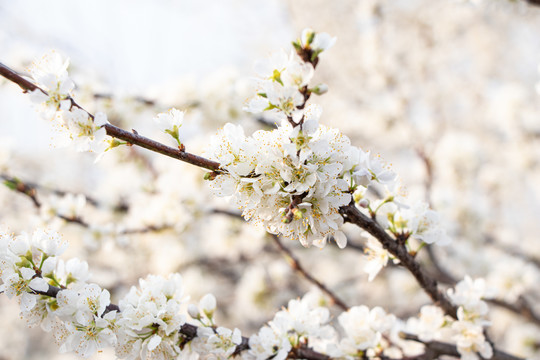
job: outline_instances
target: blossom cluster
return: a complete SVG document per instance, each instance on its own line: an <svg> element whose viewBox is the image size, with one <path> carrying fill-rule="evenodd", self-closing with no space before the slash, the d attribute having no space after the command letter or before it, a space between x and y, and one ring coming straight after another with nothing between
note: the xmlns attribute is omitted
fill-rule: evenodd
<svg viewBox="0 0 540 360"><path fill-rule="evenodd" d="M222 163L222 169L208 175L214 180L210 183L218 195L232 196L247 218L261 223L270 231L298 239L305 245L323 246L332 237L341 247L345 245L339 208L354 200L361 209L398 240L417 239L424 244L445 243L449 240L441 227L439 216L424 203L409 206L399 192L396 175L377 156L351 146L349 140L336 130L318 124L321 112L317 106L305 105L309 95L324 93L326 86L308 87L312 74L323 46L314 44L328 42L307 31L295 45L298 55L281 53L283 66L272 70L261 80L259 96L247 106L252 110L270 113L282 123L275 131L261 131L247 137L241 127L228 124L213 142L210 156ZM63 352L71 350L86 356L105 346L115 346L118 357L137 358L157 357L172 358L188 351L201 355L210 353L219 357L231 357L243 340L239 331L216 326L213 317L216 306L214 297L205 297L197 306L188 308L188 315L200 322L196 338L190 341L179 332L188 317L179 309L188 299L184 296L181 278L177 274L167 278L148 276L120 302L119 313L110 303L108 292L88 282L87 265L73 259L65 263L59 260L52 278L47 276L51 263L38 254L33 263L43 262L43 267L7 267L3 289L9 296L18 295L22 306L32 309L32 314L24 315L29 323L40 323L45 328L52 328ZM389 346L388 334L396 329L397 320L380 308L354 307L337 317L345 336L337 341L337 332L331 326L327 309L318 307L305 299L290 301L288 307L279 312L272 321L249 339L250 350L242 353L245 358L285 358L294 347L306 344L335 357L376 357ZM490 357L493 350L483 334L488 306L482 300L490 296L482 288L482 281L467 278L448 294L459 307L457 320L451 319L436 307L426 306L421 311L418 333L425 342L434 339L455 343L463 358ZM42 218L57 215L76 218L85 199L67 196L65 202L52 200L51 207L42 206ZM392 256L371 238L366 245L369 260L365 269L371 281ZM174 109L155 118L163 131L173 137L182 150L179 133L184 114ZM52 285L66 287L53 299L35 293L47 291ZM2 252L2 263L14 255L20 245L13 245L13 250ZM524 290L513 284L514 290L506 295L515 300ZM170 186L156 186L172 189L178 184L174 180ZM519 276L520 270L513 267L514 276ZM156 219L162 215L149 210ZM176 222L162 219L165 225Z"/></svg>
<svg viewBox="0 0 540 360"><path fill-rule="evenodd" d="M478 353L485 359L492 358L493 350L484 333L485 327L491 325L487 319L488 305L483 299L488 299L492 296L484 280L480 278L474 280L467 276L452 289L447 290L449 297L458 307L457 319L455 320L444 314L440 308L432 305L423 306L419 318L410 321L411 330L417 333L422 341L440 340L455 343L463 360L478 360Z"/></svg>
<svg viewBox="0 0 540 360"><path fill-rule="evenodd" d="M111 304L109 292L94 283L89 283L88 265L75 258L65 262L57 258L67 249L67 243L55 232L38 229L30 236L26 234L16 236L3 231L0 238L0 268L3 284L1 288L10 298L16 296L20 303L21 315L31 326L40 325L44 331L52 332L61 352L72 351L83 357L87 357L106 347L115 347L117 357L122 359L177 358L183 351L200 354L213 354L220 357L229 357L242 342L240 331L215 326L214 318L216 299L210 294L202 298L198 305L189 304L186 314L180 307L189 300L184 291L181 275L175 274L167 278L151 275L139 281L139 287L134 287L120 300L118 308ZM328 309L316 305L315 296L307 296L300 300L291 300L287 308L277 313L272 321L249 339L250 350L242 355L248 359L261 359L273 355L284 360L290 350L308 342L314 345L320 340L332 340L337 333L329 324L330 318ZM354 346L362 350L377 346L381 339L380 334L384 326L380 325L371 328L368 342L356 343L348 338L359 340L358 329L351 328L351 322L366 322L358 317L366 316L364 307L352 309L338 318L348 336L343 340L343 348L348 349ZM195 339L185 339L179 330L186 322L188 314L200 323ZM386 317L381 309L374 309L366 315L375 322Z"/></svg>
<svg viewBox="0 0 540 360"><path fill-rule="evenodd" d="M40 60L34 62L29 69L29 73L36 84L41 87L32 91L30 95L32 102L36 103L39 112L43 118L52 122L54 127L59 133L58 144L66 144L73 143L78 151L91 151L101 155L110 148L118 145L119 143L107 135L104 125L108 123L107 116L103 113L98 113L94 116L89 115L86 111L75 105L71 97L75 84L69 76L67 70L69 63L69 59L63 59L61 55L52 51L43 56Z"/></svg>
<svg viewBox="0 0 540 360"><path fill-rule="evenodd" d="M296 51L288 55L283 50L256 65L261 77L258 81L259 90L256 97L250 101L246 109L254 113L271 113L280 125L273 131L258 131L247 137L242 127L228 124L212 139L206 155L220 163L222 171L209 175L211 186L217 196L232 196L235 204L243 210L243 216L250 221L262 224L268 232L298 240L305 246L324 247L328 240L333 239L341 249L346 246L346 236L342 230L343 219L339 212L341 207L349 205L354 198L362 206L367 207L369 203L365 195L370 186L380 185L388 195L384 203L400 204L393 201L398 182L396 174L378 157L351 145L350 140L336 129L319 124L322 111L319 106L305 104L312 93L321 94L322 85L310 87L310 82L321 53L332 46L335 40L327 34L305 29L300 40L294 43ZM393 216L400 218L402 226L407 226L410 234L427 243L432 243L446 236L439 226L437 214L426 207L405 211L404 215L396 214L400 207L393 207ZM396 228L397 219L391 223Z"/></svg>
<svg viewBox="0 0 540 360"><path fill-rule="evenodd" d="M111 304L109 292L94 283L89 283L88 264L75 259L64 262L57 257L67 249L67 243L55 232L38 229L31 235L23 234L17 236L3 231L0 236L0 273L3 283L1 289L10 297L17 297L20 303L21 315L30 326L40 325L43 330L52 332L61 352L72 351L85 358L106 347L114 347L117 357L123 359L147 359L154 358L171 359L190 354L212 354L220 359L231 356L244 341L239 330L217 326L215 321L216 299L211 293L203 297L197 305L182 306L189 301L179 274L174 274L166 278L152 275L140 280L138 287L133 287L120 301L118 306ZM307 346L337 358L374 357L386 353L390 354L395 344L388 339L403 327L393 314L387 314L380 306L371 309L362 305L352 307L337 317L341 330L333 325L329 310L321 305L320 294L309 293L301 299L290 300L287 307L276 313L273 319L247 340L248 349L239 355L246 360L273 358L284 360L293 349ZM491 356L491 347L484 337L483 328L490 323L486 319L487 305L481 300L489 295L481 278L475 281L467 278L448 291L449 296L459 306L458 319L454 320L443 314L442 310L433 306L423 306L420 317L409 321L408 330L418 333L422 341L443 340L455 343L464 359L476 359L477 352L487 359ZM195 338L188 338L180 331L190 318L199 322ZM406 345L401 351L408 351Z"/></svg>
<svg viewBox="0 0 540 360"><path fill-rule="evenodd" d="M186 321L187 315L180 307L189 299L184 293L181 276L175 273L167 278L151 275L139 281L139 287L133 287L120 301L118 307L111 304L109 292L92 283L87 282L90 276L87 263L74 259L64 262L58 258L68 247L57 232L38 229L31 236L23 233L17 236L3 231L0 235L0 275L3 282L0 288L9 297L17 297L20 303L21 316L31 326L40 325L43 330L52 332L61 352L74 352L83 357L88 357L104 347L114 347L118 358L126 359L175 358L180 355L182 339L179 330ZM225 347L212 339L213 333L212 322L199 330L197 343L193 343L193 348L220 351ZM229 331L232 337L232 351L239 342L239 330L233 332L225 328L218 328L216 333L222 340L226 338ZM206 338L209 345L204 347L199 344Z"/></svg>

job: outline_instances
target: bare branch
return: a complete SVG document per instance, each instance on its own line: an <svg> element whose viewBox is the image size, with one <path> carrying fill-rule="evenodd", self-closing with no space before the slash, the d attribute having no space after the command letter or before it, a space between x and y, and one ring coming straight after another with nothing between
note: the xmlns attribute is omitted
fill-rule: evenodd
<svg viewBox="0 0 540 360"><path fill-rule="evenodd" d="M348 310L349 307L332 291L325 285L305 270L299 260L290 249L285 246L277 235L273 234L269 234L273 241L281 252L288 258L291 268L299 273L307 280L319 288L324 293L329 296L334 304L344 311ZM227 215L234 218L243 219L240 213L237 212L219 209L213 209L211 213Z"/></svg>
<svg viewBox="0 0 540 360"><path fill-rule="evenodd" d="M271 238L282 253L286 255L290 262L290 266L296 271L300 273L304 278L316 286L327 295L330 297L334 304L340 308L344 311L347 311L349 307L332 291L321 282L304 269L302 265L298 259L291 250L282 243L277 235L270 234Z"/></svg>

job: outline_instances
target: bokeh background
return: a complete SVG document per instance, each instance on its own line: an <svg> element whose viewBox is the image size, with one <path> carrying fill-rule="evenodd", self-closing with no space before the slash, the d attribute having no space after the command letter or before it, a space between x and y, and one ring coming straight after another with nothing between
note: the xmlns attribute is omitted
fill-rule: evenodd
<svg viewBox="0 0 540 360"><path fill-rule="evenodd" d="M77 85L76 98L88 111L107 111L110 121L166 142L170 141L152 126L152 116L173 106L187 110L183 138L191 152L203 153L208 137L227 122L243 123L249 133L266 125L241 109L253 92L254 62L281 48L287 49L305 26L337 36L336 46L323 55L315 79L329 85L329 94L311 100L323 106L322 123L342 130L356 145L381 155L402 178L410 198L429 201L439 212L454 244L420 255L423 264L437 274L433 260L458 280L467 274L485 278L500 298L513 304L523 297L540 311L540 239L540 85L540 8L505 0L464 1L442 0L309 0L146 1L132 0L78 2L72 1L0 0L0 61L21 72L50 48L71 59L70 71ZM35 209L28 199L5 188L0 188L0 221L14 231L30 231L39 224L59 229L71 243L67 256L88 260L94 281L110 289L115 301L145 275L180 272L193 302L209 291L217 295L221 323L251 334L286 302L312 288L298 276L268 240L262 230L213 211L228 208L227 202L212 198L202 179L203 171L135 149L121 149L93 165L93 156L54 146L55 135L16 86L0 78L0 172L43 185L39 198L51 208L72 209L49 189L85 194L100 205L94 207L89 200L76 212L94 225L92 231L62 222L43 209ZM289 244L309 270L352 304L380 305L406 320L428 301L408 273L396 267L384 270L372 284L362 270L365 258L360 250L329 247L322 251ZM0 359L73 359L71 354L59 354L53 338L39 329L28 329L18 316L18 304L0 296ZM500 348L538 360L539 326L499 307L493 307L491 332ZM165 224L168 229L159 233L119 235L122 230ZM362 247L363 235L352 227L347 233L352 243ZM107 350L94 358L115 358Z"/></svg>

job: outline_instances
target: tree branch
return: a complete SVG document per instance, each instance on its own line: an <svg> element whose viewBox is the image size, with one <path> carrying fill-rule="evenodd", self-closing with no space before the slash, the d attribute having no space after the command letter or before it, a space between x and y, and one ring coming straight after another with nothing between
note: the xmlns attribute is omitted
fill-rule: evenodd
<svg viewBox="0 0 540 360"><path fill-rule="evenodd" d="M269 234L276 245L285 256L290 260L290 264L291 268L299 273L307 280L318 287L322 291L331 298L332 302L337 306L344 311L347 311L349 308L347 304L342 300L332 291L321 282L305 270L300 262L293 252L282 243L277 235L273 234Z"/></svg>
<svg viewBox="0 0 540 360"><path fill-rule="evenodd" d="M140 135L135 130L129 132L111 124L105 124L104 127L108 135L125 141L129 143L191 164L203 168L213 171L220 171L220 164L214 161L163 144ZM0 75L17 84L22 88L24 92L39 90L46 94L47 92L21 76L10 68L0 62ZM87 112L89 116L93 118L94 116L79 105L71 98L69 98L74 106L79 108Z"/></svg>
<svg viewBox="0 0 540 360"><path fill-rule="evenodd" d="M445 313L457 319L457 307L451 303L444 293L439 290L437 282L426 273L415 260L413 256L409 254L405 247L399 244L376 222L359 211L354 204L341 207L340 212L346 221L354 224L365 230L378 240L386 250L400 260L400 264L409 270L410 273L414 276L418 283L434 302L443 309Z"/></svg>
<svg viewBox="0 0 540 360"><path fill-rule="evenodd" d="M305 279L319 288L324 293L329 296L334 304L344 311L347 311L349 307L332 291L325 285L305 270L299 260L290 249L283 244L277 235L273 234L269 234L273 241L283 255L284 255L288 258L291 268L301 274ZM220 214L243 220L241 213L235 211L231 211L219 209L213 209L211 213Z"/></svg>

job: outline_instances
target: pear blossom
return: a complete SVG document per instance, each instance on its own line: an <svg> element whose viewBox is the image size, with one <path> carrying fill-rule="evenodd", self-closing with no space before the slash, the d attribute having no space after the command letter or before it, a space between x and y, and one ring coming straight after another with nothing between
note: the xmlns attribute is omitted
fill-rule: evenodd
<svg viewBox="0 0 540 360"><path fill-rule="evenodd" d="M432 341L435 337L437 333L445 324L446 319L444 313L441 308L431 305L426 305L421 308L421 312L419 318L419 325L418 332L419 338L423 341Z"/></svg>
<svg viewBox="0 0 540 360"><path fill-rule="evenodd" d="M158 114L155 118L154 116L154 121L159 128L166 133L170 135L181 145L179 137L179 128L183 125L184 112L176 109L177 108L172 108L167 112Z"/></svg>
<svg viewBox="0 0 540 360"><path fill-rule="evenodd" d="M474 280L469 276L465 276L465 278L458 283L453 289L448 289L448 294L452 301L457 305L461 305L467 308L475 307L475 305L483 299L487 299L492 297L492 290L489 289L484 279L480 278Z"/></svg>
<svg viewBox="0 0 540 360"><path fill-rule="evenodd" d="M259 131L247 138L241 129L229 124L211 140L211 148L206 152L208 156L218 161L227 172L218 176L210 184L217 196L232 196L237 205L244 208L243 216L257 223L262 223L269 232L282 234L287 237L298 239L305 246L313 245L324 248L327 239L333 238L342 248L346 243L346 238L341 230L343 219L339 212L339 208L350 203L351 197L348 183L340 175L347 170L350 146L349 140L334 129L330 129L318 124L320 109L313 105L305 109L304 123L294 128L285 122L275 131Z"/></svg>
<svg viewBox="0 0 540 360"><path fill-rule="evenodd" d="M336 37L332 37L326 33L315 33L311 28L307 28L302 31L300 42L301 46L305 48L311 48L315 52L321 52L330 49L334 45L336 41Z"/></svg>
<svg viewBox="0 0 540 360"><path fill-rule="evenodd" d="M368 260L363 269L369 276L367 281L372 281L380 271L384 267L386 266L390 257L388 251L384 249L378 241L372 238L369 238L365 248L365 252L368 256Z"/></svg>
<svg viewBox="0 0 540 360"><path fill-rule="evenodd" d="M294 334L298 340L301 338L318 338L325 339L332 338L334 331L332 327L326 324L330 321L330 315L328 309L312 305L307 296L299 300L290 300L286 308L276 313L269 325L277 334Z"/></svg>
<svg viewBox="0 0 540 360"><path fill-rule="evenodd" d="M457 333L454 337L458 350L461 355L461 359L468 360L479 360L478 353L485 359L491 358L493 354L493 351L491 346L484 336L482 327L467 321L457 321L452 324L452 329Z"/></svg>
<svg viewBox="0 0 540 360"><path fill-rule="evenodd" d="M197 330L197 337L193 340L191 345L193 350L202 354L213 354L222 359L229 357L236 350L236 346L241 344L242 338L240 330L236 328L233 330L223 327L218 327L215 329L208 327L199 327Z"/></svg>
<svg viewBox="0 0 540 360"><path fill-rule="evenodd" d="M447 245L450 243L450 239L440 224L440 218L438 213L428 208L426 203L421 202L416 204L410 208L403 211L402 214L403 219L407 222L407 227L414 237L428 244L436 243L439 245Z"/></svg>
<svg viewBox="0 0 540 360"><path fill-rule="evenodd" d="M63 254L67 248L68 244L57 232L39 229L34 231L32 238L32 243L35 248L45 254L49 256L59 256Z"/></svg>
<svg viewBox="0 0 540 360"><path fill-rule="evenodd" d="M392 327L395 320L394 315L387 315L385 311L380 307L376 307L370 310L367 306L355 306L340 315L338 319L341 326L344 328L346 336L342 339L339 345L344 354L355 356L361 351L377 347L382 339L382 333L389 331Z"/></svg>
<svg viewBox="0 0 540 360"><path fill-rule="evenodd" d="M55 329L57 340L62 344L61 347L64 351L72 351L85 359L93 355L99 350L112 345L116 343L116 337L113 332L109 327L109 321L115 317L115 313L108 313L103 318L95 317L86 321L74 323L68 321L58 325Z"/></svg>
<svg viewBox="0 0 540 360"><path fill-rule="evenodd" d="M99 148L101 143L107 141L106 129L102 126L108 122L104 113L101 113L93 119L87 112L79 108L75 108L70 111L62 112L63 120L69 134L69 136L75 145L77 151L92 151L95 149Z"/></svg>
<svg viewBox="0 0 540 360"><path fill-rule="evenodd" d="M42 113L46 119L51 119L58 109L68 110L72 104L69 98L74 87L73 81L69 78L67 70L69 63L69 59L63 59L61 55L54 51L50 51L37 61L32 64L28 71L35 82L47 91L48 95L37 89L31 92L30 95L33 102L42 104Z"/></svg>
<svg viewBox="0 0 540 360"><path fill-rule="evenodd" d="M252 335L249 339L250 350L247 352L257 360L262 360L267 359L270 357L277 360L285 360L287 357L292 347L288 338L288 334L274 331L273 329L267 326L263 326L257 334Z"/></svg>
<svg viewBox="0 0 540 360"><path fill-rule="evenodd" d="M185 321L185 315L178 313L183 299L183 289L181 276L176 274L166 278L155 276L149 276L145 279L141 279L139 288L133 287L123 300L119 304L122 317L118 322L120 329L123 335L118 338L117 353L140 353L141 357L160 354L177 355L180 350L174 345L178 340L178 331ZM153 332L154 336L150 337L144 336L149 332ZM132 350L135 345L138 350Z"/></svg>
<svg viewBox="0 0 540 360"><path fill-rule="evenodd" d="M10 299L14 296L19 296L21 311L26 312L31 310L37 304L37 296L34 291L41 291L43 292L48 290L48 285L44 279L37 277L33 277L37 274L34 270L26 267L22 267L17 271L10 274L3 274L2 279L3 283L0 287L0 292L4 292Z"/></svg>
<svg viewBox="0 0 540 360"><path fill-rule="evenodd" d="M85 283L89 280L90 276L89 270L88 263L80 260L76 258L72 258L65 262L61 258L59 261L55 273L57 279L68 286L73 283Z"/></svg>

